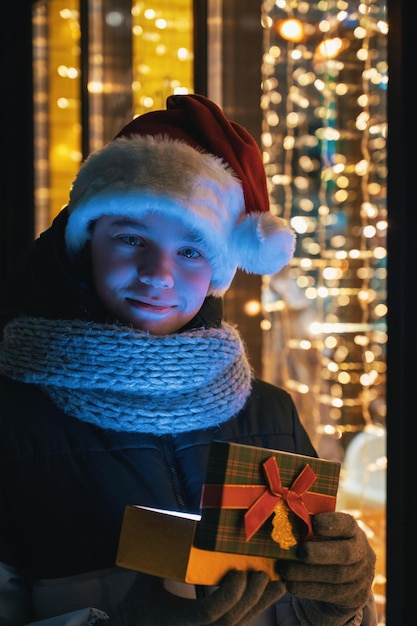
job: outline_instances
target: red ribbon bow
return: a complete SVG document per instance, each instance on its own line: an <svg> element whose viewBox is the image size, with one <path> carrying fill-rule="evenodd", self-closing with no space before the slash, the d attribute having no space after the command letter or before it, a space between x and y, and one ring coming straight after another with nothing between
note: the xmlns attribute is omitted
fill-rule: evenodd
<svg viewBox="0 0 417 626"><path fill-rule="evenodd" d="M306 465L292 484L290 488L283 487L281 483L279 468L275 457L271 455L263 464L265 474L268 487L246 512L244 521L245 525L246 540L249 541L251 538L272 513L277 503L281 499L288 504L289 508L300 518L307 524L307 533L305 538L309 539L313 534L310 515L308 510L302 498L304 494L316 479L316 475L310 466Z"/></svg>

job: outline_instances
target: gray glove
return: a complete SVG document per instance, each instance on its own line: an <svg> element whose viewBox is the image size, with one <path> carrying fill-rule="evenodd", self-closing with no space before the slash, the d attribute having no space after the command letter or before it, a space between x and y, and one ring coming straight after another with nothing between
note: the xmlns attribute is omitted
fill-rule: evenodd
<svg viewBox="0 0 417 626"><path fill-rule="evenodd" d="M281 581L271 581L265 572L246 572L233 570L226 575L217 589L206 597L198 599L186 599L172 594L164 588L162 579L144 574L138 574L126 598L121 604L118 614L103 622L104 626L245 626L255 617L262 613L285 593L285 587Z"/></svg>
<svg viewBox="0 0 417 626"><path fill-rule="evenodd" d="M294 596L293 605L298 618L315 626L341 626L345 624L361 610L367 602L371 594L376 557L364 533L352 516L345 513L317 513L312 519L314 536L312 540L306 542L300 546L299 555L302 561L278 561L277 569L289 592Z"/></svg>

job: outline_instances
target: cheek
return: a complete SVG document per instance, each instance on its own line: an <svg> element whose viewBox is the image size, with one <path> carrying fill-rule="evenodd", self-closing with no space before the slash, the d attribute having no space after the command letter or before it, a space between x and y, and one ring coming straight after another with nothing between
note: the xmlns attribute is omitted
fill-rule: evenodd
<svg viewBox="0 0 417 626"><path fill-rule="evenodd" d="M207 295L208 289L210 284L212 273L210 268L208 271L198 273L190 279L188 281L188 292L192 301L198 305L199 303L201 304Z"/></svg>
<svg viewBox="0 0 417 626"><path fill-rule="evenodd" d="M122 283L126 274L126 269L119 263L115 262L115 261L110 254L102 254L97 256L97 254L93 260L93 278L96 289L99 294L103 294L112 290Z"/></svg>

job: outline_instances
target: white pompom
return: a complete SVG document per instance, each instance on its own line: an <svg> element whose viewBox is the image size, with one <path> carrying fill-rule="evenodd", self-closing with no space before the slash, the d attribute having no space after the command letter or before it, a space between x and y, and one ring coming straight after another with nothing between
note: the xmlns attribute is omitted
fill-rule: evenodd
<svg viewBox="0 0 417 626"><path fill-rule="evenodd" d="M294 254L295 244L295 234L288 226L284 219L275 216L269 213L256 213L248 215L237 225L233 235L233 242L239 268L249 273L260 274L274 274L288 264Z"/></svg>

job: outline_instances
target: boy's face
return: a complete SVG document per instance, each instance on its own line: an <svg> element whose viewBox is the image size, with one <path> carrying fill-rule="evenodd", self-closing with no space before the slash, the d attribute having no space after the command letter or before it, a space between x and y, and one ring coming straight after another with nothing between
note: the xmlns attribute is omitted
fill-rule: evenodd
<svg viewBox="0 0 417 626"><path fill-rule="evenodd" d="M176 332L193 318L201 307L206 296L212 275L211 267L192 233L174 218L149 213L145 218L138 219L113 215L101 217L94 225L91 243L93 278L97 295L109 313L122 322L155 335L163 335Z"/></svg>

